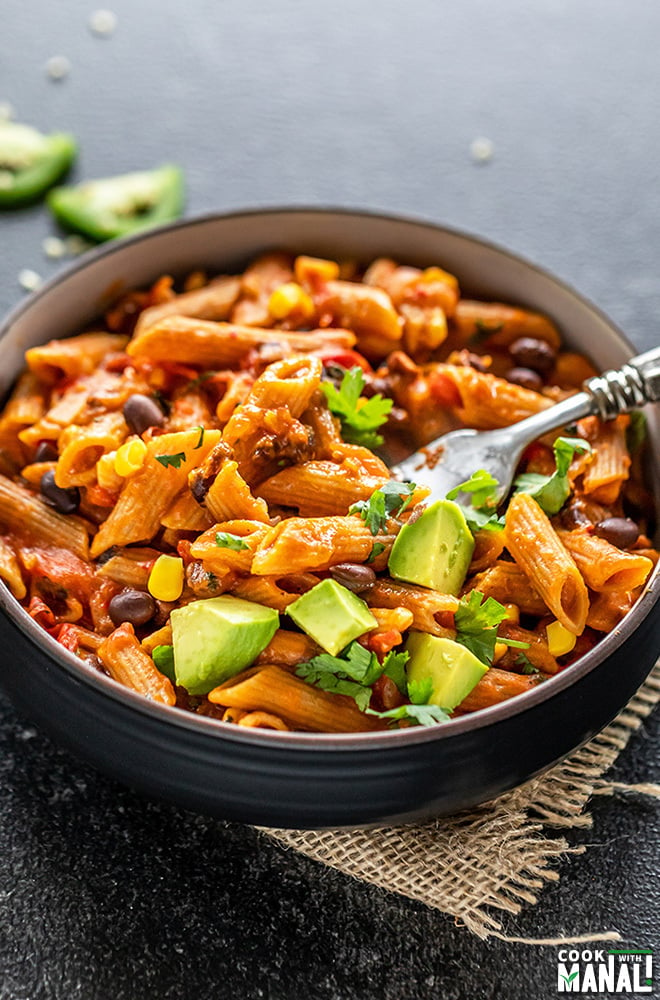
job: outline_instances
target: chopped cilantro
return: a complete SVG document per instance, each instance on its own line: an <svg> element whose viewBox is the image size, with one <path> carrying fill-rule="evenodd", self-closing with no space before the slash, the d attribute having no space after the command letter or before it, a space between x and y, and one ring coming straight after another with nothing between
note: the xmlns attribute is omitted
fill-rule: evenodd
<svg viewBox="0 0 660 1000"><path fill-rule="evenodd" d="M185 452L181 452L174 454L167 454L155 456L156 460L165 467L171 466L177 469L181 467L182 463L186 461L186 456Z"/></svg>
<svg viewBox="0 0 660 1000"><path fill-rule="evenodd" d="M485 470L481 469L471 475L470 478L447 493L447 499L455 501L461 492L471 494L471 508L463 507L467 523L473 533L478 530L485 529L498 531L503 529L505 523L503 518L497 515L499 481Z"/></svg>
<svg viewBox="0 0 660 1000"><path fill-rule="evenodd" d="M474 332L470 337L468 342L471 346L478 345L496 333L502 330L504 325L502 322L491 325L490 326L478 317L475 321L475 328Z"/></svg>
<svg viewBox="0 0 660 1000"><path fill-rule="evenodd" d="M237 551L243 550L247 550L249 547L242 537L237 535L226 532L216 532L215 538L215 542L218 547L222 547Z"/></svg>
<svg viewBox="0 0 660 1000"><path fill-rule="evenodd" d="M369 556L366 560L366 563L369 564L373 562L377 556L381 554L385 549L385 544L378 542L374 542L373 546Z"/></svg>
<svg viewBox="0 0 660 1000"><path fill-rule="evenodd" d="M377 535L385 527L388 517L404 511L411 501L416 485L412 483L391 480L384 484L372 494L368 501L358 501L349 507L349 514L358 514L367 525L373 535Z"/></svg>
<svg viewBox="0 0 660 1000"><path fill-rule="evenodd" d="M554 473L550 476L534 473L526 473L517 477L514 483L517 493L526 493L533 497L549 517L559 512L571 492L568 477L568 470L575 453L591 453L591 446L587 441L577 438L568 438L560 437L555 440L553 447L556 468Z"/></svg>
<svg viewBox="0 0 660 1000"><path fill-rule="evenodd" d="M507 609L492 597L485 598L481 592L474 590L460 600L454 616L456 632L456 640L467 648L484 664L492 663L498 628L507 615Z"/></svg>
<svg viewBox="0 0 660 1000"><path fill-rule="evenodd" d="M325 653L312 658L308 663L299 664L295 673L306 681L332 693L344 694L353 697L361 711L365 711L371 697L371 686L385 672L399 685L397 678L400 674L405 685L405 676L404 665L408 658L408 653L388 653L381 665L376 655L363 647L357 641L353 641L339 658Z"/></svg>
<svg viewBox="0 0 660 1000"><path fill-rule="evenodd" d="M197 425L194 429L199 429L199 436L197 442L194 447L194 450L201 448L203 443L205 434L205 430L203 426Z"/></svg>
<svg viewBox="0 0 660 1000"><path fill-rule="evenodd" d="M408 719L422 726L429 726L450 721L450 716L444 709L434 704L405 704L390 710L381 712L366 708L366 714L373 715L383 719L387 719L393 722Z"/></svg>
<svg viewBox="0 0 660 1000"><path fill-rule="evenodd" d="M358 365L344 372L339 389L329 382L322 383L321 388L325 395L330 411L340 418L343 437L347 442L374 448L384 443L382 436L376 433L376 429L384 423L393 405L393 401L378 394L361 403L361 394L366 381L362 370Z"/></svg>
<svg viewBox="0 0 660 1000"><path fill-rule="evenodd" d="M428 704L433 691L433 681L430 676L418 681L412 679L408 683L408 693L409 701L413 704Z"/></svg>
<svg viewBox="0 0 660 1000"><path fill-rule="evenodd" d="M176 683L174 664L174 651L172 645L159 645L154 648L152 652L152 657L155 665L159 671L167 677L172 683Z"/></svg>
<svg viewBox="0 0 660 1000"><path fill-rule="evenodd" d="M383 674L391 679L396 685L402 695L406 698L408 691L408 684L405 667L410 655L406 650L397 653L393 650L386 655L383 661Z"/></svg>
<svg viewBox="0 0 660 1000"><path fill-rule="evenodd" d="M516 666L521 667L521 674L529 675L541 672L533 665L523 651L516 658L514 662Z"/></svg>

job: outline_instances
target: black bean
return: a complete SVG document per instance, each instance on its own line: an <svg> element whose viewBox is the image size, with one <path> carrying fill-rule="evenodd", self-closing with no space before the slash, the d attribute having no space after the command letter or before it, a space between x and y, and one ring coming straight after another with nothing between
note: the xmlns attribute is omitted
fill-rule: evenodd
<svg viewBox="0 0 660 1000"><path fill-rule="evenodd" d="M34 461L38 463L49 462L54 462L58 460L58 450L54 443L50 441L41 441L38 445L35 452Z"/></svg>
<svg viewBox="0 0 660 1000"><path fill-rule="evenodd" d="M140 435L149 428L155 426L159 427L163 425L165 418L163 411L153 398L136 392L126 400L123 409L123 414L127 424L132 433Z"/></svg>
<svg viewBox="0 0 660 1000"><path fill-rule="evenodd" d="M62 488L56 485L54 470L47 470L42 477L40 483L40 489L41 493L46 499L50 501L57 511L63 514L72 514L77 510L80 503L80 490L76 487L66 488Z"/></svg>
<svg viewBox="0 0 660 1000"><path fill-rule="evenodd" d="M391 393L392 387L389 379L377 376L368 376L361 393L366 397L370 398L378 394L384 397L388 397Z"/></svg>
<svg viewBox="0 0 660 1000"><path fill-rule="evenodd" d="M522 337L513 342L508 350L516 366L532 370L546 376L553 368L556 360L556 352L546 341L528 337Z"/></svg>
<svg viewBox="0 0 660 1000"><path fill-rule="evenodd" d="M602 538L611 544L621 549L627 549L635 544L640 534L640 530L637 524L631 519L623 517L611 517L602 520L595 525L594 532L597 536Z"/></svg>
<svg viewBox="0 0 660 1000"><path fill-rule="evenodd" d="M156 612L157 606L153 597L146 592L128 589L116 595L109 601L108 612L113 623L117 626L125 622L135 626L142 626L151 620Z"/></svg>
<svg viewBox="0 0 660 1000"><path fill-rule="evenodd" d="M536 391L540 391L543 384L540 375L535 371L528 368L520 367L514 367L507 372L505 376L507 380L524 388Z"/></svg>
<svg viewBox="0 0 660 1000"><path fill-rule="evenodd" d="M376 575L373 569L367 565L348 563L341 563L330 568L330 572L333 578L340 584L355 593L360 593L373 587L376 581Z"/></svg>

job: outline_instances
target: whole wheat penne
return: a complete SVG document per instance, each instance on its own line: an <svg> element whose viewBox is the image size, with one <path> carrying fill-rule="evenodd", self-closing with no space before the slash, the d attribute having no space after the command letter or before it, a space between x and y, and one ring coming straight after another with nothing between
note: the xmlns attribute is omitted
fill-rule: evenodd
<svg viewBox="0 0 660 1000"><path fill-rule="evenodd" d="M227 320L238 297L241 283L238 277L222 275L200 288L180 294L167 301L143 310L139 317L135 330L139 332L159 322L166 317L172 315L188 316L200 319L219 321Z"/></svg>
<svg viewBox="0 0 660 1000"><path fill-rule="evenodd" d="M294 417L299 417L308 406L319 386L322 372L322 364L318 357L295 355L269 365L253 384L248 398L249 402L266 409L274 409L285 406Z"/></svg>
<svg viewBox="0 0 660 1000"><path fill-rule="evenodd" d="M353 700L344 696L330 694L313 686L276 665L266 665L249 669L211 691L208 696L211 703L252 711L263 711L277 715L295 728L309 731L338 733L342 732L371 731L385 728L382 721L360 711Z"/></svg>
<svg viewBox="0 0 660 1000"><path fill-rule="evenodd" d="M171 624L169 622L160 628L144 637L141 643L142 648L151 655L156 647L160 645L172 645L173 640Z"/></svg>
<svg viewBox="0 0 660 1000"><path fill-rule="evenodd" d="M274 576L252 576L238 579L232 584L231 591L234 595L275 609L282 612L305 591L319 582L319 578L311 574L304 574L303 578L296 577L292 578L282 574ZM285 589L282 583L291 584L290 589ZM307 586L296 586L305 583L304 576L308 582Z"/></svg>
<svg viewBox="0 0 660 1000"><path fill-rule="evenodd" d="M22 576L20 564L14 548L8 540L0 536L0 578L6 582L13 595L19 600L25 599L27 593L27 589Z"/></svg>
<svg viewBox="0 0 660 1000"><path fill-rule="evenodd" d="M360 500L368 500L372 493L390 478L388 474L377 478L364 473L355 461L345 461L340 464L322 460L308 462L285 468L259 485L256 490L257 495L264 499L268 505L276 504L296 508L301 516L306 517L347 514L350 506Z"/></svg>
<svg viewBox="0 0 660 1000"><path fill-rule="evenodd" d="M561 542L571 555L589 588L598 592L631 591L645 583L653 568L653 563L642 554L632 551L622 551L602 538L579 529L572 531L559 531L558 535Z"/></svg>
<svg viewBox="0 0 660 1000"><path fill-rule="evenodd" d="M98 575L113 581L125 587L146 589L150 572L154 563L160 554L159 549L144 547L133 547L120 550L100 565L97 570Z"/></svg>
<svg viewBox="0 0 660 1000"><path fill-rule="evenodd" d="M198 427L188 431L162 435L151 439L147 444L147 454L141 468L127 479L118 499L107 520L103 522L92 542L91 551L94 559L113 545L127 545L132 543L150 541L159 529L162 518L176 496L185 486L189 472L204 460L205 456L219 440L220 432L216 430L207 430L201 441Z"/></svg>
<svg viewBox="0 0 660 1000"><path fill-rule="evenodd" d="M37 422L45 414L47 394L45 385L33 372L27 371L22 374L17 381L5 405L3 414L0 420L0 433L5 429L11 428L14 432L22 426L27 426Z"/></svg>
<svg viewBox="0 0 660 1000"><path fill-rule="evenodd" d="M51 341L46 344L28 349L25 356L30 370L43 382L50 384L65 376L70 379L93 372L108 353L122 351L128 340L124 335L91 331L77 336Z"/></svg>
<svg viewBox="0 0 660 1000"><path fill-rule="evenodd" d="M260 711L249 712L241 713L240 718L236 720L236 724L240 726L252 728L258 728L282 731L289 731L290 727L278 716L268 712Z"/></svg>
<svg viewBox="0 0 660 1000"><path fill-rule="evenodd" d="M364 562L370 557L376 540L364 522L357 517L330 516L317 518L292 517L284 520L269 530L257 548L252 564L252 573L259 575L280 575L296 572L322 570L342 562ZM394 540L394 534L379 534L377 539L388 551Z"/></svg>
<svg viewBox="0 0 660 1000"><path fill-rule="evenodd" d="M221 522L236 519L244 519L268 522L268 507L263 499L253 496L248 485L238 472L238 465L234 460L222 459L219 469L203 498L204 505L216 521ZM203 481L199 488L203 491Z"/></svg>
<svg viewBox="0 0 660 1000"><path fill-rule="evenodd" d="M326 283L314 298L319 313L331 316L334 323L341 327L347 327L355 332L361 350L372 357L383 357L396 347L402 336L402 322L395 309L389 296L381 289L349 281L331 280Z"/></svg>
<svg viewBox="0 0 660 1000"><path fill-rule="evenodd" d="M619 496L624 482L628 479L631 460L627 449L626 436L626 428L629 421L629 417L619 417L612 421L599 424L598 431L592 442L593 454L583 476L583 491L592 499L607 505L614 504Z"/></svg>
<svg viewBox="0 0 660 1000"><path fill-rule="evenodd" d="M118 412L109 412L98 417L88 424L82 427L74 425L65 429L60 436L58 443L60 454L55 469L55 481L58 486L65 488L92 484L97 478L96 465L101 456L114 450L128 437L128 428L122 414Z"/></svg>
<svg viewBox="0 0 660 1000"><path fill-rule="evenodd" d="M486 372L482 372L468 366L458 366L439 364L428 367L452 382L460 398L460 402L457 406L457 414L466 425L478 429L494 429L510 425L541 411L553 405L553 401L537 392L525 388Z"/></svg>
<svg viewBox="0 0 660 1000"><path fill-rule="evenodd" d="M511 499L506 515L505 544L516 562L525 573L548 607L565 628L578 636L585 628L589 604L588 592L583 579L574 561L561 543L547 516L532 497L520 492Z"/></svg>
<svg viewBox="0 0 660 1000"><path fill-rule="evenodd" d="M560 337L556 326L547 317L532 311L495 302L484 302L462 299L457 303L453 318L453 323L461 343L468 344L476 342L485 344L489 347L505 348L522 336L543 340L556 350L560 345Z"/></svg>
<svg viewBox="0 0 660 1000"><path fill-rule="evenodd" d="M542 675L524 675L515 673L495 667L491 667L458 707L458 714L473 712L494 705L523 693L536 687L540 681L544 679Z"/></svg>
<svg viewBox="0 0 660 1000"><path fill-rule="evenodd" d="M475 544L469 569L470 574L484 571L495 564L504 549L504 542L503 531L481 530L474 534Z"/></svg>
<svg viewBox="0 0 660 1000"><path fill-rule="evenodd" d="M38 543L66 549L83 559L89 559L88 531L81 520L70 515L64 516L50 507L36 495L4 476L0 475L0 524L19 535L25 535Z"/></svg>
<svg viewBox="0 0 660 1000"><path fill-rule="evenodd" d="M446 618L453 624L453 615L458 605L458 599L451 595L447 595L422 587L385 578L379 578L374 586L362 596L376 615L379 608L395 609L402 608L411 612L413 616L412 627L416 630L426 632L436 636L453 638L455 634L453 628L442 624L438 619Z"/></svg>
<svg viewBox="0 0 660 1000"><path fill-rule="evenodd" d="M240 519L216 524L199 536L190 546L190 552L193 557L201 560L207 570L221 576L231 572L249 573L254 555L269 530L268 526L258 521Z"/></svg>
<svg viewBox="0 0 660 1000"><path fill-rule="evenodd" d="M164 527L174 530L203 532L213 524L213 518L208 511L199 505L187 487L173 500L161 519L161 523Z"/></svg>
<svg viewBox="0 0 660 1000"><path fill-rule="evenodd" d="M255 661L255 665L268 664L274 664L284 667L292 667L309 660L322 652L321 648L307 635L278 629L272 639Z"/></svg>
<svg viewBox="0 0 660 1000"><path fill-rule="evenodd" d="M114 680L138 692L150 700L169 705L175 705L176 696L171 682L156 667L150 656L142 649L131 625L125 622L114 630L99 646L97 653L107 671Z"/></svg>
<svg viewBox="0 0 660 1000"><path fill-rule="evenodd" d="M498 636L527 644L522 651L527 660L536 668L545 674L551 675L558 672L559 666L556 659L549 651L545 632L539 633L521 627L514 622L505 620L499 627ZM514 667L521 650L514 647L508 649L500 664Z"/></svg>
<svg viewBox="0 0 660 1000"><path fill-rule="evenodd" d="M597 593L593 594L587 619L587 625L597 631L608 633L613 630L633 606L638 595L634 592L615 591Z"/></svg>
<svg viewBox="0 0 660 1000"><path fill-rule="evenodd" d="M199 366L204 369L213 368L223 369L238 365L247 353L262 344L274 342L282 344L296 352L306 352L311 346L318 347L320 342L335 345L339 348L351 348L355 342L355 334L345 330L327 328L307 333L296 333L224 323L218 323L181 316L170 316L140 332L127 346L127 353L138 360L143 359L162 362L169 361Z"/></svg>
<svg viewBox="0 0 660 1000"><path fill-rule="evenodd" d="M484 594L485 597L491 597L503 604L511 603L517 606L521 613L541 617L546 614L548 610L543 599L534 588L529 578L517 563L498 560L489 568L472 577L466 587L468 591L474 589Z"/></svg>
<svg viewBox="0 0 660 1000"><path fill-rule="evenodd" d="M277 287L292 280L293 276L291 256L281 253L269 253L260 256L246 269L241 279L241 294L233 309L231 317L233 322L256 326L271 326L274 320L269 310L270 296Z"/></svg>

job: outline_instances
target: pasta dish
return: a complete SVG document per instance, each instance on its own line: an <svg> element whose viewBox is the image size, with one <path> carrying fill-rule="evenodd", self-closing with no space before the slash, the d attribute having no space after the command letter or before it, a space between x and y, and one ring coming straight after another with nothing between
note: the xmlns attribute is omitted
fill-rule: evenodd
<svg viewBox="0 0 660 1000"><path fill-rule="evenodd" d="M653 505L643 480L645 421L639 412L606 423L592 416L530 445L523 457L511 495L502 505L495 501L495 482L485 470L465 468L465 481L445 498L429 498L422 467L415 483L394 480L388 468L444 432L463 426L486 430L515 423L573 394L594 371L586 358L564 347L555 324L548 317L516 306L464 298L455 277L437 266L416 269L382 257L369 265L269 252L235 277L190 273L181 285L162 275L152 287L123 294L92 329L27 350L26 365L0 415L0 578L43 630L87 665L154 701L237 726L338 733L440 724L524 693L572 664L616 626L636 602L659 556L652 543Z"/></svg>

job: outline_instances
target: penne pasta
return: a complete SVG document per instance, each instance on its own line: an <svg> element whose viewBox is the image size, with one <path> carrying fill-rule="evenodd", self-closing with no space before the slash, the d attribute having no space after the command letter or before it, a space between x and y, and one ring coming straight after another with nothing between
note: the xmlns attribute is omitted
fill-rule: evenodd
<svg viewBox="0 0 660 1000"><path fill-rule="evenodd" d="M186 316L204 320L223 321L229 319L231 312L240 292L241 283L237 277L223 277L217 278L200 288L177 295L168 301L147 308L140 314L135 328L138 333L172 315Z"/></svg>
<svg viewBox="0 0 660 1000"><path fill-rule="evenodd" d="M121 335L102 332L88 332L72 337L51 341L44 345L28 349L25 356L27 364L31 372L44 383L53 384L63 377L70 379L93 372L108 353L122 351L127 342L127 338Z"/></svg>
<svg viewBox="0 0 660 1000"><path fill-rule="evenodd" d="M516 562L527 576L550 610L566 629L576 635L581 634L586 624L589 602L588 592L583 579L574 561L561 543L548 518L533 498L520 492L511 499L506 515L505 544Z"/></svg>
<svg viewBox="0 0 660 1000"><path fill-rule="evenodd" d="M617 419L606 423L599 423L598 430L592 441L593 452L591 461L587 467L583 479L583 491L593 500L606 504L612 504L618 499L623 485L628 478L631 461L627 451L626 436L627 417L618 417Z"/></svg>
<svg viewBox="0 0 660 1000"><path fill-rule="evenodd" d="M314 518L290 517L270 529L258 546L252 562L252 572L257 575L281 575L309 570L314 571L324 570L333 565L344 562L362 563L369 558L373 550L375 539L368 527L357 517L332 517ZM382 534L377 539L388 551L394 540L394 534Z"/></svg>
<svg viewBox="0 0 660 1000"><path fill-rule="evenodd" d="M156 667L150 656L142 649L131 625L123 623L111 633L98 647L97 654L111 677L125 686L131 688L150 700L167 705L175 705L176 698L172 683Z"/></svg>
<svg viewBox="0 0 660 1000"><path fill-rule="evenodd" d="M589 588L597 592L632 591L645 583L653 568L653 562L640 553L631 551L622 551L600 537L581 530L558 532L558 537L575 562Z"/></svg>

